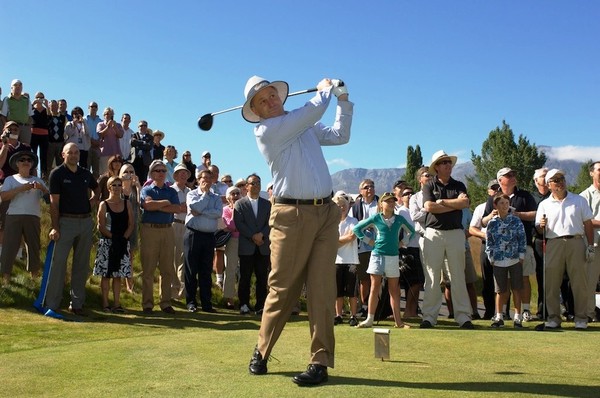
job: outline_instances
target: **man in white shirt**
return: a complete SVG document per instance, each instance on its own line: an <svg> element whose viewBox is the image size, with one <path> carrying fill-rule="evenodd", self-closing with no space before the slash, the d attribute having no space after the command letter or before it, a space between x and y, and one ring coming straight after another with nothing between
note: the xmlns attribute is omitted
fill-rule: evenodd
<svg viewBox="0 0 600 398"><path fill-rule="evenodd" d="M560 306L560 288L565 270L568 274L574 297L575 323L575 329L586 329L588 324L587 311L588 297L587 262L592 263L595 257L593 218L591 208L583 197L567 191L564 171L557 169L552 169L547 172L545 180L550 189L551 195L540 203L536 214L535 225L540 234L545 228L545 236L547 240L546 253L545 301L548 312L546 322L538 325L534 328L539 331L560 329L562 320Z"/></svg>

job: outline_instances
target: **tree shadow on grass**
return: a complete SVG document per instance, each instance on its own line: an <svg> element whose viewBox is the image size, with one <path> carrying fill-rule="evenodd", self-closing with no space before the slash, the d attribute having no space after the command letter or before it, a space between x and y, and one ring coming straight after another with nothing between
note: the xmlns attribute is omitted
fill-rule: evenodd
<svg viewBox="0 0 600 398"><path fill-rule="evenodd" d="M442 382L438 383L432 382L408 382L338 376L330 374L327 385L347 385L364 386L388 388L405 388L419 390L427 390L470 393L474 392L491 394L496 393L516 393L536 395L558 396L567 397L597 397L599 386L583 386L564 384L554 384L523 382L521 380L513 382L508 381L498 382L460 382L454 383ZM277 374L292 377L297 373L285 372L275 372L269 374Z"/></svg>

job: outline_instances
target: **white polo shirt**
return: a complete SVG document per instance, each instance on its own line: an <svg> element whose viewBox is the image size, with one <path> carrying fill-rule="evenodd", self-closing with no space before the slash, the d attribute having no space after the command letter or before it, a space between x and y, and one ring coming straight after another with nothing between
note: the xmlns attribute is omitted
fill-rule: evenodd
<svg viewBox="0 0 600 398"><path fill-rule="evenodd" d="M592 219L593 215L590 207L584 198L579 195L567 192L567 196L562 200L554 199L552 195L540 203L536 213L535 225L539 226L540 222L545 214L547 218L546 231L546 238L550 239L568 235L580 235L585 236L584 222Z"/></svg>

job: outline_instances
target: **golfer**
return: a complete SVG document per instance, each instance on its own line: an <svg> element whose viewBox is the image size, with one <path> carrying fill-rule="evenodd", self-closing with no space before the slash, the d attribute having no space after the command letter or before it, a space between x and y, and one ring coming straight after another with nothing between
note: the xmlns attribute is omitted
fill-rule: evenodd
<svg viewBox="0 0 600 398"><path fill-rule="evenodd" d="M338 229L340 210L332 200L332 180L321 149L321 145L341 145L349 142L353 105L349 100L346 85L333 86L331 79L323 79L317 86L317 94L301 108L288 112L282 108L289 92L288 83L281 81L270 82L258 76L252 76L245 86L246 101L242 109L243 119L258 124L254 129L258 147L269 165L273 179L273 194L270 220L271 268L268 281L269 291L264 307L258 341L249 365L250 374L267 374L267 360L306 282L307 300L311 339L311 359L306 371L292 378L298 385L316 385L328 380L327 367L334 367L334 304L336 293L336 274L335 261L339 236ZM338 98L336 117L332 127L328 127L319 122L329 104L332 94Z"/></svg>

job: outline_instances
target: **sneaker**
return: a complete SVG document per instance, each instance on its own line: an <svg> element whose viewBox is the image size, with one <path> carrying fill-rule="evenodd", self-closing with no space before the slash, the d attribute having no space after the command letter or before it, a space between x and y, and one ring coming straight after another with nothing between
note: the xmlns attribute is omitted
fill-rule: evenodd
<svg viewBox="0 0 600 398"><path fill-rule="evenodd" d="M430 329L434 327L432 323L430 321L426 320L425 320L421 322L420 327L422 329Z"/></svg>
<svg viewBox="0 0 600 398"><path fill-rule="evenodd" d="M587 322L583 321L576 321L575 324L575 329L578 330L583 330L587 329L588 325Z"/></svg>
<svg viewBox="0 0 600 398"><path fill-rule="evenodd" d="M343 323L343 318L340 316L336 316L334 319L334 325L338 325L342 323Z"/></svg>
<svg viewBox="0 0 600 398"><path fill-rule="evenodd" d="M197 308L195 304L191 303L189 304L187 304L187 310L192 313L193 313L197 312Z"/></svg>
<svg viewBox="0 0 600 398"><path fill-rule="evenodd" d="M245 304L240 307L240 314L242 315L246 315L250 313L250 311L249 307Z"/></svg>
<svg viewBox="0 0 600 398"><path fill-rule="evenodd" d="M362 308L356 313L357 317L362 318L366 318L368 314L368 310L366 308Z"/></svg>
<svg viewBox="0 0 600 398"><path fill-rule="evenodd" d="M562 326L558 323L554 321L549 321L544 323L538 324L535 328L536 331L551 331L560 330Z"/></svg>
<svg viewBox="0 0 600 398"><path fill-rule="evenodd" d="M531 314L530 310L524 310L522 313L522 319L524 322L528 322L532 320L533 318L532 314Z"/></svg>
<svg viewBox="0 0 600 398"><path fill-rule="evenodd" d="M221 280L218 280L216 283L216 284L220 290L223 290L224 284L225 283Z"/></svg>
<svg viewBox="0 0 600 398"><path fill-rule="evenodd" d="M514 319L513 323L513 327L516 329L522 329L523 327L521 319Z"/></svg>
<svg viewBox="0 0 600 398"><path fill-rule="evenodd" d="M492 321L491 328L500 328L504 327L504 323L503 319L495 318L493 318Z"/></svg>
<svg viewBox="0 0 600 398"><path fill-rule="evenodd" d="M349 325L352 327L354 327L358 325L358 318L357 320L356 316L351 316L349 321Z"/></svg>
<svg viewBox="0 0 600 398"><path fill-rule="evenodd" d="M365 320L365 321L360 322L356 327L357 328L371 328L373 325L373 323L374 322Z"/></svg>

